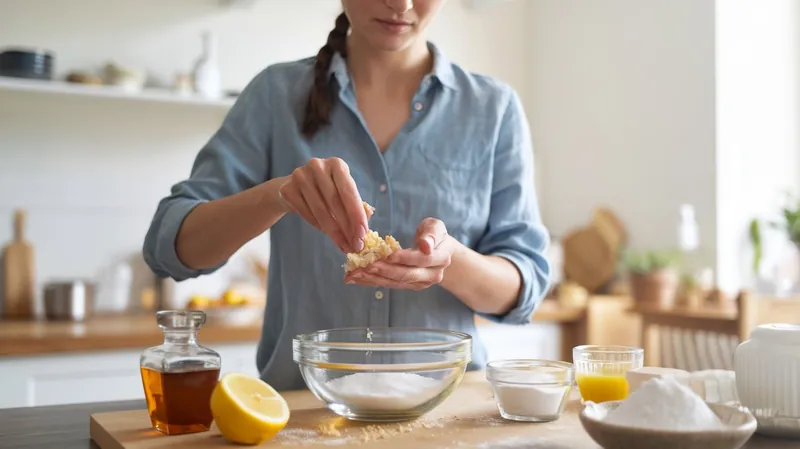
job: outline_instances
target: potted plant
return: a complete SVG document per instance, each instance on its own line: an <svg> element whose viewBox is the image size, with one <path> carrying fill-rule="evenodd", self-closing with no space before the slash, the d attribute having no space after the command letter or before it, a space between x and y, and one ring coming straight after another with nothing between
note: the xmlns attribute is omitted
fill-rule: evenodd
<svg viewBox="0 0 800 449"><path fill-rule="evenodd" d="M674 305L679 280L678 271L680 256L678 252L662 250L652 250L639 252L629 251L624 254L622 260L623 268L628 274L633 299L639 304L667 308Z"/></svg>
<svg viewBox="0 0 800 449"><path fill-rule="evenodd" d="M782 210L783 221L782 225L788 235L789 240L800 250L800 200L797 200L794 205L785 206Z"/></svg>
<svg viewBox="0 0 800 449"><path fill-rule="evenodd" d="M776 221L768 222L771 227L783 230L786 234L790 242L800 251L800 199L793 199L790 197L786 206L783 207L780 214L780 220ZM753 247L753 272L758 277L763 254L763 249L761 225L759 219L753 219L750 224L749 231L750 240Z"/></svg>

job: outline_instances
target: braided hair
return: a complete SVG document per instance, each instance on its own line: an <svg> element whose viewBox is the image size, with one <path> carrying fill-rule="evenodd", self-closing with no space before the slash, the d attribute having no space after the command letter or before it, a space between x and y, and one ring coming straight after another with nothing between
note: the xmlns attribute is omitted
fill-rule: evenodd
<svg viewBox="0 0 800 449"><path fill-rule="evenodd" d="M343 57L347 57L347 34L351 24L345 13L341 13L336 20L334 29L330 32L326 44L318 51L314 68L314 80L308 96L305 115L302 125L302 132L306 137L311 138L324 126L330 124L330 116L334 101L334 94L329 87L328 74L335 52L340 53Z"/></svg>

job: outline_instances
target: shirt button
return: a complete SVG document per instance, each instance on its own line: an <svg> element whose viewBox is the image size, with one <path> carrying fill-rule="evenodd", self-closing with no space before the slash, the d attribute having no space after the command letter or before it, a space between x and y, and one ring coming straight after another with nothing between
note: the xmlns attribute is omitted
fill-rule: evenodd
<svg viewBox="0 0 800 449"><path fill-rule="evenodd" d="M414 109L417 111L421 111L423 108L423 104L419 102L418 102L414 104Z"/></svg>
<svg viewBox="0 0 800 449"><path fill-rule="evenodd" d="M386 192L388 187L387 186L386 184L381 184L379 187L380 192Z"/></svg>
<svg viewBox="0 0 800 449"><path fill-rule="evenodd" d="M379 300L383 299L384 295L382 291L381 292L380 290L375 292L375 298Z"/></svg>

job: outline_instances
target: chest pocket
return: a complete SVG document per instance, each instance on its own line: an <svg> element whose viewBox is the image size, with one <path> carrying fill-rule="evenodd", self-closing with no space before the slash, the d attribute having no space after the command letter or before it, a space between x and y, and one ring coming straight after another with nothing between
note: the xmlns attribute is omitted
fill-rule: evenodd
<svg viewBox="0 0 800 449"><path fill-rule="evenodd" d="M402 173L397 173L404 181L394 187L398 194L395 199L400 210L417 220L421 220L427 217L434 217L444 221L449 233L463 243L469 245L484 231L488 217L492 183L492 152L489 146L482 147L471 144L461 148L450 146L436 147L434 143L417 143L410 148L409 157L405 158Z"/></svg>

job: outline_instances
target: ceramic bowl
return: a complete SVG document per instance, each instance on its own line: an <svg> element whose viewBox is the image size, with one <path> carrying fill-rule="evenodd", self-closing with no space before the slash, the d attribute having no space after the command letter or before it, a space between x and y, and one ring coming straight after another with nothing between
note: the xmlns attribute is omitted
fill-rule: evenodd
<svg viewBox="0 0 800 449"><path fill-rule="evenodd" d="M774 436L796 438L800 437L800 387L797 381L797 374L800 369L800 324L779 324L761 324L751 332L749 339L738 346L734 356L735 386L741 404L752 412L758 422L758 433Z"/></svg>
<svg viewBox="0 0 800 449"><path fill-rule="evenodd" d="M706 403L726 426L722 430L699 431L686 431L651 429L627 427L607 423L602 420L607 414L618 406L623 401L612 401L599 404L588 404L579 415L583 427L593 440L605 449L622 449L639 448L660 449L738 449L752 436L757 426L756 419L748 412L729 405Z"/></svg>

